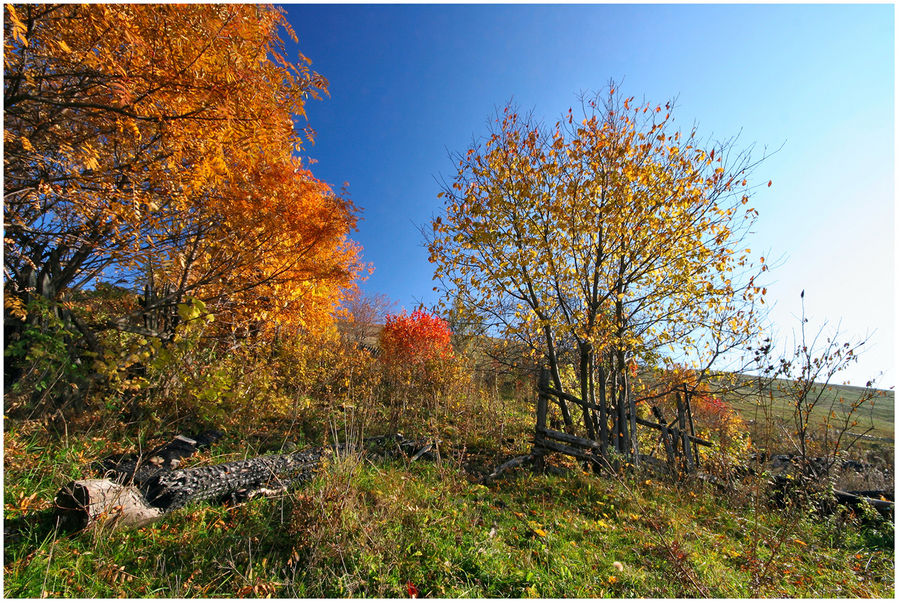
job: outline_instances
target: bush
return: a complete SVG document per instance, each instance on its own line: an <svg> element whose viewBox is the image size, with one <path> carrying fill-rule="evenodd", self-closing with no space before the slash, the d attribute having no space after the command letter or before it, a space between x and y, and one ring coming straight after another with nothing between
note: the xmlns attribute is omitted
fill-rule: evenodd
<svg viewBox="0 0 900 604"><path fill-rule="evenodd" d="M420 427L424 424L433 430L440 411L447 411L452 394L458 385L467 381L466 373L453 351L449 326L444 319L417 309L411 314L388 315L380 340L382 351L380 359L384 374L385 402L387 406L389 426L393 429L403 426Z"/></svg>
<svg viewBox="0 0 900 604"><path fill-rule="evenodd" d="M707 394L694 396L691 402L692 413L700 437L712 441L713 447L700 447L701 462L707 464L711 470L722 476L730 476L735 465L745 463L750 449L750 440L747 425L735 410L725 401Z"/></svg>
<svg viewBox="0 0 900 604"><path fill-rule="evenodd" d="M5 308L8 314L22 322L21 328L15 334L7 333L10 338L5 345L4 355L8 365L14 366L15 380L10 390L14 395L23 395L24 411L40 413L64 408L74 402L83 400L90 370L75 345L82 336L60 318L59 309L44 298L38 297L26 304L18 298L7 293L5 297ZM11 405L7 412L16 406Z"/></svg>

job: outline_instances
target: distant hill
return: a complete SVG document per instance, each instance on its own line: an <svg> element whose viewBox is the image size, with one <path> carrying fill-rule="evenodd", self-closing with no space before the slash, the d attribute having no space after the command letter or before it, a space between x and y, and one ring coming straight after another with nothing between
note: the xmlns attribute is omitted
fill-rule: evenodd
<svg viewBox="0 0 900 604"><path fill-rule="evenodd" d="M863 404L857 412L857 420L859 424L853 431L861 433L870 427L874 427L867 436L893 441L895 428L895 393L891 390L876 390L872 400ZM862 387L845 385L830 385L824 393L812 416L813 421L822 420L832 407L839 414L847 409L866 389ZM764 417L757 398L752 397L749 388L723 397L748 421L761 421ZM789 420L791 416L791 402L787 396L789 381L777 379L773 385L771 403L775 417L783 421ZM821 386L810 395L814 396L823 390ZM745 380L752 380L752 376L740 376Z"/></svg>

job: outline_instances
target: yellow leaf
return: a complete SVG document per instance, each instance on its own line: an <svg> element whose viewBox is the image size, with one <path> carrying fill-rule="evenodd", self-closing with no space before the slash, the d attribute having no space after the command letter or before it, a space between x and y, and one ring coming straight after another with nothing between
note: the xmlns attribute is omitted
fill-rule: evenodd
<svg viewBox="0 0 900 604"><path fill-rule="evenodd" d="M538 536L542 537L546 537L547 533L543 530L539 528L532 529Z"/></svg>
<svg viewBox="0 0 900 604"><path fill-rule="evenodd" d="M72 51L65 41L59 40L58 39L57 44L63 51L67 53L71 53Z"/></svg>
<svg viewBox="0 0 900 604"><path fill-rule="evenodd" d="M14 39L17 40L27 47L28 43L25 34L27 32L27 28L19 18L12 5L7 4L6 7L9 16L13 26L12 34Z"/></svg>

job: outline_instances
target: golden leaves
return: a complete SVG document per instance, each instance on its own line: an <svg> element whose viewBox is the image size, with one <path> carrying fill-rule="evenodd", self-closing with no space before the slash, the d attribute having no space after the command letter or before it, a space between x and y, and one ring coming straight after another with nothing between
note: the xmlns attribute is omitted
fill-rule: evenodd
<svg viewBox="0 0 900 604"><path fill-rule="evenodd" d="M611 97L602 112L592 104L579 124L570 112L550 130L519 116L508 106L485 142L462 153L456 179L438 196L446 202L447 215L432 223L435 237L429 246L430 258L436 264L435 275L472 300L472 310L479 310L510 332L520 334L544 327L565 330L578 339L625 341L630 349L650 348L689 332L691 327L674 328L673 323L704 322L704 313L728 311L721 298L734 294L733 271L745 261L734 260L736 221L752 220L756 213L735 213L735 206L747 200L719 202L719 196L736 182L741 169L727 173L722 163L724 149L700 150L693 132L683 138L679 132L669 133L656 115L662 107L632 108L630 98L623 105L635 118L626 117ZM628 314L639 312L646 317L666 317L639 336L628 332ZM616 323L608 318L616 301L621 303L625 333L612 336ZM681 345L692 345L696 341L684 335ZM638 114L650 111L644 123Z"/></svg>
<svg viewBox="0 0 900 604"><path fill-rule="evenodd" d="M7 53L6 77L21 76L21 95L7 105L6 183L15 182L18 192L6 197L7 218L18 230L9 237L26 237L30 221L42 220L46 247L65 244L69 233L77 233L77 244L112 267L134 269L152 263L156 277L243 307L226 319L244 320L251 316L314 322L326 322L341 289L362 273L358 247L348 237L355 224L356 207L316 179L292 155L302 143L291 116L302 114L305 99L324 91L328 81L310 70L308 59L294 65L285 60L280 31L292 35L279 9L246 5L66 5L48 18L45 13L22 20L20 7L6 6L11 40L32 47L28 53ZM32 218L36 195L46 196L55 214ZM182 249L174 243L187 241L194 247Z"/></svg>
<svg viewBox="0 0 900 604"><path fill-rule="evenodd" d="M28 47L28 40L26 39L27 27L21 20L12 4L5 4L7 14L12 24L12 34L13 38L24 46Z"/></svg>

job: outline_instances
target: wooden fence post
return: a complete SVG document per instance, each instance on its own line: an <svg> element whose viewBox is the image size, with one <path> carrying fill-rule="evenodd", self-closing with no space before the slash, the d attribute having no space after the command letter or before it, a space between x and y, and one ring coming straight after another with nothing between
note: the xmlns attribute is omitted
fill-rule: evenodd
<svg viewBox="0 0 900 604"><path fill-rule="evenodd" d="M650 408L662 428L661 433L667 458L667 462L670 469L670 473L675 473L675 459L672 441L670 431L668 430L666 421L662 413L658 407L654 405Z"/></svg>
<svg viewBox="0 0 900 604"><path fill-rule="evenodd" d="M685 410L680 393L676 390L675 394L681 445L683 453L683 462L685 471L690 472L693 468L693 457L691 449L691 444L688 436Z"/></svg>
<svg viewBox="0 0 900 604"><path fill-rule="evenodd" d="M545 389L549 386L549 372L546 367L542 367L540 373L538 386L537 415L535 433L535 439L543 438L546 428L548 405L548 396ZM537 472L544 472L544 449L535 442L534 451L535 455L534 466Z"/></svg>
<svg viewBox="0 0 900 604"><path fill-rule="evenodd" d="M685 384L684 392L685 396L685 403L688 421L690 429L690 433L692 436L696 436L692 416L692 412L689 393ZM700 464L699 455L699 448L697 443L693 442L693 447L695 463L695 466L699 468Z"/></svg>

